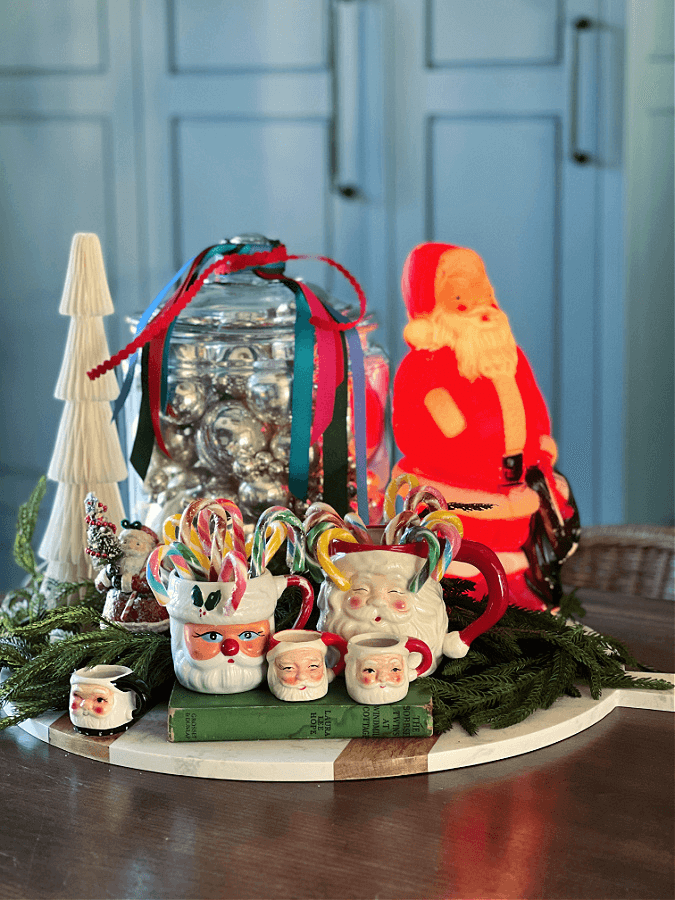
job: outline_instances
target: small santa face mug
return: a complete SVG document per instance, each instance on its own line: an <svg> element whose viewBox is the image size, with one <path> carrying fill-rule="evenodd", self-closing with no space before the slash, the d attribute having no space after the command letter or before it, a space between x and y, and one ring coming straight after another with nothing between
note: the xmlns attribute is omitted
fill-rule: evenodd
<svg viewBox="0 0 675 900"><path fill-rule="evenodd" d="M266 569L260 576L247 579L245 589L236 607L233 600L235 582L196 582L180 577L174 572L168 578L167 609L169 613L173 663L177 680L188 689L199 693L222 694L241 693L256 688L265 681L267 664L265 657L270 637L275 629L274 614L278 599L287 586L298 586L302 593L302 607L293 628L301 629L311 614L314 601L313 590L308 581L300 575L274 576Z"/></svg>
<svg viewBox="0 0 675 900"><path fill-rule="evenodd" d="M99 665L76 670L71 676L70 682L69 715L75 730L86 735L100 736L112 734L124 731L145 713L148 707L150 692L145 682L133 674L130 668L118 665Z"/></svg>
<svg viewBox="0 0 675 900"><path fill-rule="evenodd" d="M298 702L319 699L327 693L329 684L344 668L344 660L347 649L347 642L339 636L328 632L321 633L304 630L284 630L271 637L267 654L268 670L267 676L270 690L277 698L285 701ZM335 657L330 666L327 662L328 653Z"/></svg>
<svg viewBox="0 0 675 900"><path fill-rule="evenodd" d="M380 705L400 701L407 695L410 682L429 669L432 662L432 654L427 644L416 638L402 638L393 634L369 633L351 638L348 643L345 674L347 690L351 698L357 702L368 705ZM421 654L422 660L417 666L413 665L410 658L412 653Z"/></svg>

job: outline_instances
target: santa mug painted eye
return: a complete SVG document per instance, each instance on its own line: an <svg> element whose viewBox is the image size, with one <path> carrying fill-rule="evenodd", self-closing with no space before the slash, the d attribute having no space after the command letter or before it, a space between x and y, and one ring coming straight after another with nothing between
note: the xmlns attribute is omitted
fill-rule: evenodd
<svg viewBox="0 0 675 900"><path fill-rule="evenodd" d="M326 695L329 683L344 669L344 657L347 650L347 643L339 636L326 632L322 633L300 630L284 630L271 637L267 654L268 670L268 683L271 691L277 698L285 701L298 702L318 699ZM331 664L327 664L328 653L333 657Z"/></svg>
<svg viewBox="0 0 675 900"><path fill-rule="evenodd" d="M233 604L234 582L199 582L178 576L175 572L169 575L166 607L169 613L173 663L177 679L185 687L196 692L218 694L240 693L256 688L265 680L267 663L265 657L270 637L274 632L274 613L278 599L287 586L299 586L302 592L302 607L293 629L302 628L311 614L314 603L313 591L306 579L299 575L273 576L266 569L262 575L247 580L245 589L237 604Z"/></svg>
<svg viewBox="0 0 675 900"><path fill-rule="evenodd" d="M148 687L143 680L134 675L129 667L115 665L99 665L92 667L79 669L72 674L70 679L69 716L76 731L86 735L101 736L125 731L129 726L144 714L148 707L150 692Z"/></svg>
<svg viewBox="0 0 675 900"><path fill-rule="evenodd" d="M317 600L319 609L318 630L328 630L348 640L359 635L373 632L400 638L415 637L425 642L431 650L430 664L421 674L427 675L434 671L444 655L454 659L465 656L473 639L483 633L500 619L509 604L505 573L495 554L488 548L475 542L463 541L454 559L475 565L484 576L488 587L488 604L483 614L461 631L448 632L448 616L440 583L429 576L420 586L420 573L427 559L428 546L425 542L391 545L359 544L334 539L330 545L330 561Z"/></svg>
<svg viewBox="0 0 675 900"><path fill-rule="evenodd" d="M409 683L431 667L433 660L430 648L422 641L415 638L402 639L395 635L385 635L376 632L352 638L348 643L345 673L347 692L356 702L369 705L378 705L396 702L404 699L408 692ZM414 666L415 653L421 655L421 662Z"/></svg>

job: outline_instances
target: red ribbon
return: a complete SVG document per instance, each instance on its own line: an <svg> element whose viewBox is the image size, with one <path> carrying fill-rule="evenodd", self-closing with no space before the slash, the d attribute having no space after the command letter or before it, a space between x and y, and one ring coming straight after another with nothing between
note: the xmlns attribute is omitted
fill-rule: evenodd
<svg viewBox="0 0 675 900"><path fill-rule="evenodd" d="M217 261L205 269L189 288L185 287L204 254L196 258L190 273L174 296L150 322L142 332L133 339L127 346L104 362L88 371L89 380L95 380L107 372L113 369L144 345L165 331L169 325L191 301L212 273L228 273L296 260L316 260L324 262L337 269L347 280L354 289L359 299L360 308L358 317L348 322L337 322L329 316L325 317L313 315L310 321L317 329L341 332L357 326L365 314L366 306L365 294L359 284L347 269L329 257L309 255L288 255L285 246L281 245L271 251L244 255L239 254L225 257Z"/></svg>

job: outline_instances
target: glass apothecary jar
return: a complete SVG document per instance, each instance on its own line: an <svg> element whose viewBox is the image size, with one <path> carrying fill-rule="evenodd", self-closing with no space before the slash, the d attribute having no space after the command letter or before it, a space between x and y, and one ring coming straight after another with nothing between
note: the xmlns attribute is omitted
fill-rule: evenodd
<svg viewBox="0 0 675 900"><path fill-rule="evenodd" d="M308 504L323 497L322 441L310 447L309 497L302 502L291 495L288 488L294 348L295 300L292 291L280 281L263 279L248 270L209 279L176 320L171 338L168 362L168 408L161 416L162 436L171 458L155 447L144 481L130 468L129 486L131 515L159 532L165 519L199 497L229 497L240 506L245 522L251 526L265 509L276 504L289 507L302 517ZM389 364L386 355L374 340L377 324L368 313L358 326L366 372L367 468L370 522L379 523L390 466L389 443L385 421L389 385ZM127 403L126 420L129 451L135 436L141 397L139 368ZM352 422L349 414L349 462L348 493L356 510L356 476ZM264 252L273 245L261 235L242 235L227 242L247 244L246 253ZM335 304L351 319L355 311ZM127 318L134 332L139 316ZM318 296L324 292L312 285Z"/></svg>

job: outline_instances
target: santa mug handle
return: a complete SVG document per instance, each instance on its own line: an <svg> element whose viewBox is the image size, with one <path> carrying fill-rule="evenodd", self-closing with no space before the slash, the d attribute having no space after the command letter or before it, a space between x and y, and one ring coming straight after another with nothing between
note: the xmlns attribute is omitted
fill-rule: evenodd
<svg viewBox="0 0 675 900"><path fill-rule="evenodd" d="M411 637L406 640L405 647L409 652L415 652L422 655L422 662L413 670L415 673L415 678L421 676L423 672L429 670L433 664L433 656L430 649L426 643L418 638ZM409 679L414 681L414 678Z"/></svg>
<svg viewBox="0 0 675 900"><path fill-rule="evenodd" d="M488 591L487 607L481 616L461 631L450 632L443 640L443 653L452 658L461 658L465 656L472 641L493 626L503 615L508 607L509 597L508 586L505 571L496 554L485 545L464 539L453 561L467 563L478 569L485 579Z"/></svg>
<svg viewBox="0 0 675 900"><path fill-rule="evenodd" d="M329 632L321 632L320 637L321 641L328 647L335 647L339 654L338 661L331 667L335 676L341 674L345 667L345 658L348 648L347 641L339 635Z"/></svg>
<svg viewBox="0 0 675 900"><path fill-rule="evenodd" d="M132 722L135 722L144 715L148 708L150 701L150 690L147 684L141 679L134 674L122 676L113 680L112 683L119 691L134 693L137 698L137 705L131 711Z"/></svg>
<svg viewBox="0 0 675 900"><path fill-rule="evenodd" d="M302 629L308 620L314 608L314 594L312 586L307 579L302 576L294 574L285 577L285 587L296 586L301 589L302 597L302 603L299 615L295 622L291 627L293 630Z"/></svg>

